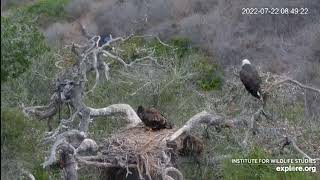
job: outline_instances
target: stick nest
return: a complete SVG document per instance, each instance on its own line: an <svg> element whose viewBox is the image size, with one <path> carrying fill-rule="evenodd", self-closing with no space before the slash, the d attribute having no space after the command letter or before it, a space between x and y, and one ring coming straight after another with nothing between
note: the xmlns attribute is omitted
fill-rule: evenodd
<svg viewBox="0 0 320 180"><path fill-rule="evenodd" d="M148 130L143 126L138 126L133 128L120 130L112 135L110 138L104 140L103 144L99 150L105 158L103 162L111 163L115 167L119 167L126 168L128 172L130 168L136 168L138 172L140 177L145 176L153 177L162 174L165 168L174 166L175 162L176 153L176 146L170 146L166 141L167 138L174 133L176 129L163 129L156 131Z"/></svg>

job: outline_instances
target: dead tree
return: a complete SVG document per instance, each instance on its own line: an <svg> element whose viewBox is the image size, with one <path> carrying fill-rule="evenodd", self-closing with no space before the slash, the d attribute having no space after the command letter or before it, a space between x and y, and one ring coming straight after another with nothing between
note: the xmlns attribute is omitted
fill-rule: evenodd
<svg viewBox="0 0 320 180"><path fill-rule="evenodd" d="M78 163L83 163L87 165L94 165L106 167L110 166L106 163L101 164L93 163L80 156L81 152L90 150L96 153L97 149L97 145L94 140L88 139L86 136L89 124L94 118L101 116L109 116L120 115L124 116L127 122L127 128L135 128L141 121L131 106L127 104L115 104L99 109L88 107L84 102L84 98L87 93L93 93L101 80L109 80L110 63L105 62L106 58L110 58L116 61L126 70L144 61L148 61L158 66L157 61L153 56L152 51L147 51L146 56L142 58L136 59L128 63L115 53L115 48L119 43L122 44L134 36L112 38L106 43L99 47L101 36L92 36L85 45L73 44L69 47L76 57L75 63L71 67L65 68L61 66L59 61L55 65L62 70L56 80L55 90L50 99L48 105L26 107L22 105L24 113L28 116L32 116L39 119L51 119L54 115L59 114L59 124L57 128L47 134L43 142L52 144L49 154L42 166L46 169L57 162L57 152L60 152L60 163L63 170L62 179L78 179L76 168ZM87 77L87 73L95 72L95 84L86 92ZM62 119L60 113L62 107L68 107L71 113L68 119ZM176 171L172 168L164 167L163 172L163 176L166 180L166 172ZM77 116L80 120L78 127L73 127L72 124ZM145 162L144 155L137 158ZM168 46L158 38L155 38L162 44ZM127 168L138 166L129 164ZM142 172L138 174L142 177ZM150 177L150 174L145 174Z"/></svg>
<svg viewBox="0 0 320 180"><path fill-rule="evenodd" d="M127 62L117 55L117 45L125 42L135 36L122 37L114 38L99 47L100 36L92 36L85 45L73 44L69 47L76 56L76 62L70 67L65 69L57 63L55 65L63 71L57 76L55 91L52 95L48 105L27 107L23 106L23 112L28 116L33 116L39 119L49 119L61 111L61 107L68 107L71 113L68 119L63 119L59 116L60 123L57 128L47 134L43 142L51 144L50 152L44 163L42 164L44 168L48 168L58 162L57 153L60 157L60 162L62 169L62 179L74 180L78 179L77 166L86 166L101 167L106 169L115 168L125 169L127 178L130 174L137 174L137 178L144 179L161 179L166 180L179 179L183 179L182 173L175 167L174 158L176 150L173 146L168 146L168 144L176 143L178 148L182 146L179 138L188 133L201 124L205 124L219 128L239 128L247 125L248 121L235 118L229 118L205 111L196 114L179 129L167 129L147 134L139 125L141 121L131 106L127 104L113 104L103 108L98 108L88 107L84 102L84 98L87 93L93 93L101 80L110 80L109 72L110 68L110 64L105 61L105 57L110 58L114 60L127 70L144 61L151 63L157 66L161 66L153 55L153 52L147 50L147 56ZM87 137L87 133L90 122L95 118L101 116L112 116L117 115L124 116L128 126L115 133L105 142L99 145L93 140ZM95 72L95 84L86 91L88 81L87 74ZM253 129L253 125L257 117L261 114L262 110L260 109L251 117L249 129ZM286 80L304 88L319 92L319 90L305 86L298 82L293 80ZM298 148L293 138L290 138L287 144L292 144L303 155L303 150ZM77 128L71 125L75 118L79 118L80 121ZM249 132L245 135L244 144L248 141ZM160 43L166 46L170 46L164 43L158 38L157 39ZM304 153L304 157L310 157Z"/></svg>

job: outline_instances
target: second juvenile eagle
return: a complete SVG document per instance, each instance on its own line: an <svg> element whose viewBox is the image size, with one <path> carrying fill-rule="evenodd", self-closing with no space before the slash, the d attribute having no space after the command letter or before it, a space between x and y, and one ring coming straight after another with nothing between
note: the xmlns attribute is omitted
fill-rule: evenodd
<svg viewBox="0 0 320 180"><path fill-rule="evenodd" d="M168 128L172 128L172 126L170 122L165 118L164 118L158 110L154 108L145 108L141 106L139 106L137 112L138 115L145 125L153 130L158 130Z"/></svg>
<svg viewBox="0 0 320 180"><path fill-rule="evenodd" d="M251 95L263 101L261 90L261 86L260 88L261 82L262 82L260 77L259 76L258 72L254 66L252 65L248 59L243 59L242 62L240 74L240 78L246 89Z"/></svg>

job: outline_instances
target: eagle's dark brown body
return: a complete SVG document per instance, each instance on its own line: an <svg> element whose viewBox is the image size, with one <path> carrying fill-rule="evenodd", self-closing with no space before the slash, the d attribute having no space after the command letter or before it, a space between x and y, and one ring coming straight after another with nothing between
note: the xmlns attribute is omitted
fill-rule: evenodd
<svg viewBox="0 0 320 180"><path fill-rule="evenodd" d="M249 60L245 59L244 61L243 59L243 65L242 63L240 74L240 78L247 91L253 96L257 98L262 100L261 88L260 86L262 82L257 70L256 70L254 66L252 66Z"/></svg>
<svg viewBox="0 0 320 180"><path fill-rule="evenodd" d="M164 118L158 110L154 108L144 108L141 106L139 106L137 112L137 113L139 117L147 127L149 127L153 130L158 130L168 128L172 128L172 125L168 122L166 118Z"/></svg>

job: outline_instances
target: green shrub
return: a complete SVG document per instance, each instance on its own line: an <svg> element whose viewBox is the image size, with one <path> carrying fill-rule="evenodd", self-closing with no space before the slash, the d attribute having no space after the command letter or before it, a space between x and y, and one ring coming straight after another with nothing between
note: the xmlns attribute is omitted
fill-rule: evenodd
<svg viewBox="0 0 320 180"><path fill-rule="evenodd" d="M1 17L1 83L6 81L11 78L16 78L28 69L30 65L33 58L36 58L48 49L45 44L43 35L39 32L32 22L27 18L16 19L13 17Z"/></svg>
<svg viewBox="0 0 320 180"><path fill-rule="evenodd" d="M191 43L190 39L186 38L179 37L175 37L171 39L170 38L169 44L175 46L173 47L178 48L175 51L176 55L178 58L182 58L185 57L185 56L190 54L192 49L191 44Z"/></svg>
<svg viewBox="0 0 320 180"><path fill-rule="evenodd" d="M291 123L295 124L304 119L305 117L305 108L303 104L294 103L296 104L285 106L284 106L280 113L282 113L282 116L286 119L288 119Z"/></svg>
<svg viewBox="0 0 320 180"><path fill-rule="evenodd" d="M39 145L40 141L39 141L42 136L44 132L45 126L45 122L42 123L25 118L21 111L21 110L14 108L10 109L6 108L7 109L1 109L1 162L10 162L14 163L17 162L19 166L25 169L30 169L30 171L35 173L36 179L47 179L48 177L47 172L39 165L43 160L44 155L43 151ZM2 172L0 173L13 174L9 171L17 171L12 168L10 163L1 166Z"/></svg>
<svg viewBox="0 0 320 180"><path fill-rule="evenodd" d="M141 37L134 37L130 39L126 42L127 43L122 44L120 48L124 51L121 54L121 55L125 61L129 62L135 59L142 57L144 55L142 52L142 54L137 51L137 48L139 48L143 46L145 42L143 38Z"/></svg>
<svg viewBox="0 0 320 180"><path fill-rule="evenodd" d="M158 39L154 38L153 40L148 43L148 47L152 47L155 51L155 55L158 57L171 57L169 58L175 57L176 59L180 59L192 53L191 41L189 39L181 37L174 37L169 40L167 44L170 46L167 46L161 43Z"/></svg>
<svg viewBox="0 0 320 180"><path fill-rule="evenodd" d="M27 12L33 15L38 16L44 16L56 18L60 18L66 16L66 14L64 10L64 8L67 4L70 1L68 0L40 0L28 7L27 8Z"/></svg>
<svg viewBox="0 0 320 180"><path fill-rule="evenodd" d="M147 46L152 48L154 49L154 53L156 57L167 57L173 54L173 49L160 43L157 39L153 39L152 41L148 42L148 45Z"/></svg>
<svg viewBox="0 0 320 180"><path fill-rule="evenodd" d="M217 64L210 63L206 58L202 58L204 59L198 59L200 60L195 63L194 64L195 68L196 68L200 75L197 81L198 86L203 90L208 91L213 90L217 90L221 89L223 82L223 75L222 71Z"/></svg>

